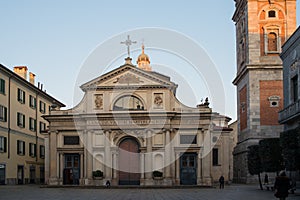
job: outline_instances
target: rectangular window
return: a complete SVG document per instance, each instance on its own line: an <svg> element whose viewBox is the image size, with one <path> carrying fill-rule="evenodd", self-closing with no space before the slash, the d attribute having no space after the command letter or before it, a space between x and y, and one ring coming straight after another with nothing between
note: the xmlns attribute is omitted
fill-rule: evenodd
<svg viewBox="0 0 300 200"><path fill-rule="evenodd" d="M20 155L25 155L25 142L20 140L17 140L17 154Z"/></svg>
<svg viewBox="0 0 300 200"><path fill-rule="evenodd" d="M36 107L36 98L34 96L30 95L29 98L29 104L31 108L35 109Z"/></svg>
<svg viewBox="0 0 300 200"><path fill-rule="evenodd" d="M46 129L46 124L42 122L40 122L39 125L40 129L40 133L44 132Z"/></svg>
<svg viewBox="0 0 300 200"><path fill-rule="evenodd" d="M45 113L46 109L45 111L46 107L46 104L44 102L40 101L40 111L41 113Z"/></svg>
<svg viewBox="0 0 300 200"><path fill-rule="evenodd" d="M36 120L30 117L29 120L29 128L31 131L35 131L36 129Z"/></svg>
<svg viewBox="0 0 300 200"><path fill-rule="evenodd" d="M7 120L7 108L1 105L0 106L0 121L6 122Z"/></svg>
<svg viewBox="0 0 300 200"><path fill-rule="evenodd" d="M64 136L64 145L79 145L79 136Z"/></svg>
<svg viewBox="0 0 300 200"><path fill-rule="evenodd" d="M213 156L212 160L213 162L213 166L218 166L219 165L218 158L218 149L216 148L214 148L212 152L212 156Z"/></svg>
<svg viewBox="0 0 300 200"><path fill-rule="evenodd" d="M0 153L7 152L7 138L2 136L0 136Z"/></svg>
<svg viewBox="0 0 300 200"><path fill-rule="evenodd" d="M25 91L22 90L18 88L18 101L23 104L25 103Z"/></svg>
<svg viewBox="0 0 300 200"><path fill-rule="evenodd" d="M17 126L22 127L20 128L25 128L25 115L21 113L18 112L17 115Z"/></svg>
<svg viewBox="0 0 300 200"><path fill-rule="evenodd" d="M36 144L32 143L29 143L29 155L32 157L36 157Z"/></svg>
<svg viewBox="0 0 300 200"><path fill-rule="evenodd" d="M180 135L180 144L197 144L197 135Z"/></svg>
<svg viewBox="0 0 300 200"><path fill-rule="evenodd" d="M295 102L298 100L298 77L297 75L291 79L291 89L292 101Z"/></svg>
<svg viewBox="0 0 300 200"><path fill-rule="evenodd" d="M1 94L5 94L5 80L4 79L0 79L0 92Z"/></svg>
<svg viewBox="0 0 300 200"><path fill-rule="evenodd" d="M40 146L40 158L45 158L45 146L41 145Z"/></svg>

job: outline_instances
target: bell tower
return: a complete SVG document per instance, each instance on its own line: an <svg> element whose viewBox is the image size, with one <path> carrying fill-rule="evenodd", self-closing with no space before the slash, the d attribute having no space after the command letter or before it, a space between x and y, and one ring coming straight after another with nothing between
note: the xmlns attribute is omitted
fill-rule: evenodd
<svg viewBox="0 0 300 200"><path fill-rule="evenodd" d="M247 156L248 146L256 144L262 139L278 137L283 128L278 122L278 113L283 107L283 91L282 68L282 62L279 56L281 52L281 47L288 38L296 30L296 0L235 0L235 5L236 9L232 19L235 23L236 29L236 56L237 60L236 65L237 72L233 83L237 88L238 143L234 151L234 182L249 183L255 181L255 178L249 174L247 164Z"/></svg>

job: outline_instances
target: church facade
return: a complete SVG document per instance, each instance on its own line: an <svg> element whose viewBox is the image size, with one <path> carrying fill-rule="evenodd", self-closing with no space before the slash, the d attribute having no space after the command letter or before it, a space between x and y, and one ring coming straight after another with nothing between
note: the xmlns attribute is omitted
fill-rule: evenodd
<svg viewBox="0 0 300 200"><path fill-rule="evenodd" d="M232 133L232 129L228 127L229 117L213 112L209 105L208 99L193 109L184 105L175 97L177 85L171 81L169 77L156 72L152 71L149 58L144 52L144 48L137 60L137 66L133 65L129 57L125 59L125 64L82 85L81 88L84 92L84 96L81 102L73 108L68 110L53 109L45 119L49 121L49 129L46 139L45 177L48 185L66 185L70 184L85 185L102 185L109 181L113 185L163 185L167 186L178 185L201 185L210 186L219 179L222 174L227 182L232 180L233 160L232 154L234 143Z"/></svg>

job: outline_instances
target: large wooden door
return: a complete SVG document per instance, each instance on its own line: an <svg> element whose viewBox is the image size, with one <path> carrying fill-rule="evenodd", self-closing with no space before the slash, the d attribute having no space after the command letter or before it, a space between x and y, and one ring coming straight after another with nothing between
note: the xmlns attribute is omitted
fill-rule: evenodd
<svg viewBox="0 0 300 200"><path fill-rule="evenodd" d="M119 148L119 184L122 185L140 185L140 167L139 150L139 146L135 139L130 138L126 138L120 143Z"/></svg>

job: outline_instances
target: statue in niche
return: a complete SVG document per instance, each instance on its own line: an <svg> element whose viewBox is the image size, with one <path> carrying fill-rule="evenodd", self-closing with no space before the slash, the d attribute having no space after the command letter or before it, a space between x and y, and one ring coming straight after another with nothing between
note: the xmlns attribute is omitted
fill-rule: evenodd
<svg viewBox="0 0 300 200"><path fill-rule="evenodd" d="M103 96L101 95L95 95L95 101L94 99L95 104L95 108L98 109L102 109L103 107Z"/></svg>

